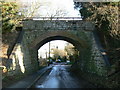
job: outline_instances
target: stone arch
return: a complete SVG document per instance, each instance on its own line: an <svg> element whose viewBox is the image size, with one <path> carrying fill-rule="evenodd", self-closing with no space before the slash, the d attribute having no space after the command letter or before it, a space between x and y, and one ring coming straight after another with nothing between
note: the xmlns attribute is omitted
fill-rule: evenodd
<svg viewBox="0 0 120 90"><path fill-rule="evenodd" d="M78 31L72 30L54 30L56 31L52 30L33 30L35 31L30 32L32 31L25 31L24 36L25 42L26 40L28 41L27 43L28 51L30 56L28 57L31 57L27 59L32 65L33 70L38 70L39 65L37 64L39 64L38 59L38 50L41 46L50 41L55 40L64 40L69 42L73 44L77 49L80 52L78 60L77 61L76 59L77 63L75 66L83 71L87 72L91 72L95 73L100 74L105 72L104 68L105 66L104 61L96 45L93 34L92 32L84 31L76 30Z"/></svg>
<svg viewBox="0 0 120 90"><path fill-rule="evenodd" d="M96 73L100 75L102 75L106 72L105 68L104 60L101 54L101 53L98 48L93 34L94 27L91 26L91 24L84 22L77 23L80 27L74 30L71 28L72 29L66 28L66 29L61 26L62 27L58 27L52 28L53 27L48 28L47 29L45 24L43 29L43 25L41 21L30 21L32 22L27 21L23 28L23 32L24 31L20 36L20 40L18 43L19 45L22 50L24 65L26 69L27 72L25 73L34 72L38 70L38 50L43 44L44 44L52 40L63 40L67 41L71 43L75 46L76 46L79 51L80 49L80 62L75 66L77 66L83 71L87 72ZM20 49L16 46L14 49L12 53L14 53L18 51L16 50ZM12 58L13 54L11 56ZM70 26L72 26L71 24ZM19 56L18 54L17 56ZM85 27L86 26L88 27Z"/></svg>
<svg viewBox="0 0 120 90"><path fill-rule="evenodd" d="M29 45L31 54L30 53L32 62L35 62L35 60L37 64L38 62L38 50L41 46L50 41L55 40L64 40L69 42L73 44L77 49L78 50L80 51L80 56L79 56L82 63L83 57L85 60L86 56L86 55L88 56L91 56L86 54L88 53L85 52L91 52L91 50L88 41L87 43L87 39L86 41L81 38L79 37L81 36L75 36L77 35L68 31L53 31L55 32L51 31L48 31L39 36L34 39L33 40L31 44ZM89 59L91 59L90 57ZM36 67L36 64L35 65Z"/></svg>

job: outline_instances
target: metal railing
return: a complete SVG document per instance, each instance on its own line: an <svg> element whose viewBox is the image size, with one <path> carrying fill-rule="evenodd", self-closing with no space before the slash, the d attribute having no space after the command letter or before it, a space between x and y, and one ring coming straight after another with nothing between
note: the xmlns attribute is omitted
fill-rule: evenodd
<svg viewBox="0 0 120 90"><path fill-rule="evenodd" d="M28 17L23 20L27 19L38 20L82 20L82 18L80 17Z"/></svg>

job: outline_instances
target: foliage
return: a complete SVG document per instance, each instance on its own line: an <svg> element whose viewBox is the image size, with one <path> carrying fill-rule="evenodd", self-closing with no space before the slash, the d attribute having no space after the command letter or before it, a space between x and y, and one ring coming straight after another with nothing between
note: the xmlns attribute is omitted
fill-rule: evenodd
<svg viewBox="0 0 120 90"><path fill-rule="evenodd" d="M74 46L68 43L67 44L65 47L65 50L69 56L74 54L75 53Z"/></svg>
<svg viewBox="0 0 120 90"><path fill-rule="evenodd" d="M63 50L61 50L57 48L53 48L52 51L52 52L54 59L58 59L62 58L66 56L66 52Z"/></svg>
<svg viewBox="0 0 120 90"><path fill-rule="evenodd" d="M18 24L19 26L20 21L19 23L20 16L18 14L18 7L17 3L13 2L2 2L2 7L1 5L2 9L2 33L5 33L10 32L16 29L15 28Z"/></svg>
<svg viewBox="0 0 120 90"><path fill-rule="evenodd" d="M67 46L65 46L65 51L67 52L67 56L68 56L70 61L72 62L73 60L73 62L78 59L78 50L71 44L67 43Z"/></svg>
<svg viewBox="0 0 120 90"><path fill-rule="evenodd" d="M81 14L83 17L83 19L90 20L94 20L96 24L96 26L99 31L99 32L103 32L101 33L108 37L110 37L110 36L116 39L120 39L120 31L118 29L118 19L119 21L118 14L119 16L118 12L118 8L119 10L118 5L119 3L118 2L114 3L116 2L112 3L108 2L104 3L102 2L98 2L100 3L81 3L83 8L80 10Z"/></svg>
<svg viewBox="0 0 120 90"><path fill-rule="evenodd" d="M83 17L83 20L88 20L95 21L96 29L96 31L99 37L100 37L100 41L101 41L103 46L106 50L110 56L108 57L113 57L110 55L113 55L115 57L120 57L120 55L116 56L118 54L114 53L117 51L115 50L120 50L119 47L120 49L120 34L119 25L120 27L119 19L120 21L119 16L120 7L119 9L120 2L85 2L87 3L83 2L81 3L82 9L81 8L80 12ZM113 60L114 59L114 63L116 60L119 61L119 58L115 60L115 58L111 58L109 58ZM110 52L112 51L114 50L114 52Z"/></svg>
<svg viewBox="0 0 120 90"><path fill-rule="evenodd" d="M64 50L58 49L57 47L52 49L52 52L51 53L53 54L53 58L54 60L59 59L61 59L63 62L69 59L69 60L74 62L74 59L75 61L77 57L78 59L77 55L78 57L78 52L76 48L75 50L75 48L72 44L68 43L66 44L68 45L66 45Z"/></svg>

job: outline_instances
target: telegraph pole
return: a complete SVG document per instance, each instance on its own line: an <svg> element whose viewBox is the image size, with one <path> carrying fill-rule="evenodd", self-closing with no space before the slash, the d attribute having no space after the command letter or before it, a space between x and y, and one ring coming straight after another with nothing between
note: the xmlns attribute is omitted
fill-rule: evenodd
<svg viewBox="0 0 120 90"><path fill-rule="evenodd" d="M50 58L50 41L49 43L49 60Z"/></svg>

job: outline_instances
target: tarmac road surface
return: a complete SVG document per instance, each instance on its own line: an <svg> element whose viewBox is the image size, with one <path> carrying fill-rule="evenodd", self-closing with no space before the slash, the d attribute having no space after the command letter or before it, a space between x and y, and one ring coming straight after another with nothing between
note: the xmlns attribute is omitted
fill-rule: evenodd
<svg viewBox="0 0 120 90"><path fill-rule="evenodd" d="M52 70L48 72L39 79L32 87L35 88L95 88L94 86L83 79L81 78L75 77L77 76L69 71L70 67L70 65L53 65L53 66Z"/></svg>

